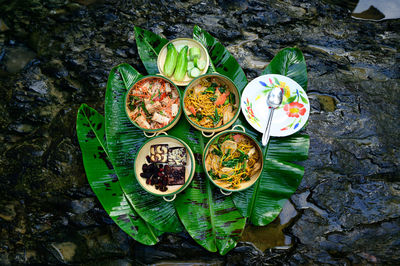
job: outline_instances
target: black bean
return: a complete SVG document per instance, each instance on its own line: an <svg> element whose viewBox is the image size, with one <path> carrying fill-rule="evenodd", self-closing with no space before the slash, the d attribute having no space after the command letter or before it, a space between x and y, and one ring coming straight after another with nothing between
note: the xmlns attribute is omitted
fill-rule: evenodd
<svg viewBox="0 0 400 266"><path fill-rule="evenodd" d="M146 158L147 162L150 163L151 163L151 160L149 155L147 155Z"/></svg>

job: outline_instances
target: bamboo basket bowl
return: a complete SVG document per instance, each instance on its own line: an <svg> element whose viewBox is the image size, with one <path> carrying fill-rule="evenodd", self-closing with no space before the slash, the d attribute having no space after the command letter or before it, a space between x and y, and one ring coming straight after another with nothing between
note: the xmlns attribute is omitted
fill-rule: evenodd
<svg viewBox="0 0 400 266"><path fill-rule="evenodd" d="M240 112L240 100L241 100L239 91L233 82L227 77L223 75L216 73L212 73L210 74L206 74L198 77L191 82L186 88L183 94L182 102L183 112L186 118L191 125L195 128L202 132L205 137L211 137L217 132L225 130L231 126L235 122L239 116ZM198 84L204 79L209 77L214 78L223 83L227 85L229 90L234 93L236 101L234 105L236 110L234 116L228 123L223 125L219 127L211 128L204 127L199 125L190 119L188 115L190 112L186 109L185 105L184 100L189 90L194 87Z"/></svg>
<svg viewBox="0 0 400 266"><path fill-rule="evenodd" d="M153 137L158 133L164 132L170 129L178 122L180 117L182 113L181 93L178 87L170 80L169 79L159 75L149 75L143 77L136 82L135 83L127 92L125 96L125 112L129 120L133 125L137 127L143 131L145 136L148 137ZM153 78L159 78L164 80L165 81L170 83L177 91L179 99L179 106L178 113L172 121L167 125L161 128L157 129L146 129L139 126L136 122L132 121L132 120L129 115L128 104L128 99L130 91L133 89L138 82L148 79L152 79Z"/></svg>
<svg viewBox="0 0 400 266"><path fill-rule="evenodd" d="M204 74L207 72L209 65L209 56L206 48L199 42L193 39L189 38L178 38L173 40L172 40L163 46L163 48L161 49L157 59L157 66L160 74L164 76L165 76L164 71L164 64L166 59L167 53L167 47L169 43L173 43L176 48L182 45L188 45L189 49L192 47L196 47L200 48L201 54L200 60L201 59L205 60L206 64L205 68L200 72L200 75ZM193 79L194 78L189 77L187 73L186 72L184 79L181 81L177 81L175 80L173 75L169 77L176 85L181 86L185 86L189 84Z"/></svg>
<svg viewBox="0 0 400 266"><path fill-rule="evenodd" d="M195 171L195 159L193 153L188 145L184 142L178 138L173 136L168 136L167 133L163 132L164 135L158 135L148 140L142 145L137 154L134 163L134 172L136 179L142 188L146 191L156 196L161 196L167 201L172 201L176 198L176 194L181 192L189 185L193 178ZM185 169L185 183L182 185L172 185L168 186L168 190L164 192L156 189L154 185L146 184L146 179L139 175L143 172L142 169L143 164L148 164L146 156L150 154L150 147L157 144L167 144L171 147L184 147L186 150L186 155L187 157ZM173 197L170 199L166 198L169 196Z"/></svg>
<svg viewBox="0 0 400 266"><path fill-rule="evenodd" d="M221 193L225 195L229 195L234 192L242 191L251 187L258 179L261 175L264 164L264 156L261 149L260 145L258 143L252 136L245 132L245 128L240 125L235 125L231 130L227 130L219 133L210 139L205 148L202 159L204 171L211 182L220 189ZM236 134L240 134L250 138L255 143L256 149L259 153L261 157L261 166L259 170L252 176L251 176L249 181L242 182L237 189L233 189L227 188L228 184L224 184L215 180L209 175L207 171L205 162L211 145L221 136L227 134L232 134L232 133ZM240 128L240 130L236 130L236 128Z"/></svg>

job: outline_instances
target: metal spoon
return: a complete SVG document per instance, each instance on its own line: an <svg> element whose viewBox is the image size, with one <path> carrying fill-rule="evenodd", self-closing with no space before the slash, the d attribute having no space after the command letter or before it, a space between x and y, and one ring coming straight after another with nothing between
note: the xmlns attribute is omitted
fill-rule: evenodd
<svg viewBox="0 0 400 266"><path fill-rule="evenodd" d="M267 104L270 109L269 116L268 114L267 125L265 131L262 137L262 146L266 146L269 140L270 134L270 128L273 115L274 111L277 107L279 107L282 102L283 94L282 89L278 87L277 87L270 91L267 97Z"/></svg>

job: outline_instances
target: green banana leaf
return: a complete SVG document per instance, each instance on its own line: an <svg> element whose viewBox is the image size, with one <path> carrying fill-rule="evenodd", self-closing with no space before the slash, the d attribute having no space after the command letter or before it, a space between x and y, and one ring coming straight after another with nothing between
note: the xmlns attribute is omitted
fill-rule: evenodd
<svg viewBox="0 0 400 266"><path fill-rule="evenodd" d="M214 252L218 251L222 254L226 254L230 250L235 247L245 225L245 219L235 207L231 198L223 196L210 182L203 172L201 159L197 163L196 171L194 179L185 191L177 195L175 202L175 206L178 213L179 217L185 228L195 241L208 250ZM182 117L178 123L168 134L178 137L190 146L197 158L201 157L207 139L204 138L200 132L196 130ZM152 43L148 41L142 42L138 49L139 53L146 53L146 51L157 51L157 47L151 47ZM150 53L146 59L149 62L156 62L158 53ZM142 31L137 26L136 31Z"/></svg>
<svg viewBox="0 0 400 266"><path fill-rule="evenodd" d="M139 55L149 75L150 74L155 74L159 73L157 65L157 58L160 51L165 44L169 41L150 31L134 26L135 36L136 42L138 49Z"/></svg>
<svg viewBox="0 0 400 266"><path fill-rule="evenodd" d="M157 229L166 232L179 232L183 229L176 213L173 203L164 201L162 197L155 196L145 191L138 183L134 175L134 160L137 152L140 147L147 139L141 131L131 123L125 112L125 95L127 91L141 76L134 68L127 64L122 64L113 68L110 73L107 85L105 104L105 119L107 146L109 151L109 155L117 173L122 189L126 194L129 201L142 218Z"/></svg>
<svg viewBox="0 0 400 266"><path fill-rule="evenodd" d="M203 30L198 26L196 25L193 30L193 38L203 44L208 51L210 58L212 69L228 77L233 81L240 91L246 86L248 82L246 76L244 72L238 63L235 59L223 45L207 32Z"/></svg>
<svg viewBox="0 0 400 266"><path fill-rule="evenodd" d="M81 148L84 166L89 184L105 210L119 227L138 242L148 245L155 245L158 241L158 237L162 232L156 230L142 219L129 204L120 186L117 176L109 159L105 145L104 118L93 109L84 104L78 110L76 129L79 143Z"/></svg>
<svg viewBox="0 0 400 266"><path fill-rule="evenodd" d="M236 208L231 198L223 195L209 180L204 173L202 163L202 152L208 139L204 138L200 132L196 130L185 120L181 118L180 122L168 133L171 135L177 136L190 146L195 155L196 161L196 169L194 178L190 185L181 193L180 193L175 201L175 205L181 220L186 229L195 241L211 252L219 251L222 256L236 246L238 240L245 226L245 219Z"/></svg>
<svg viewBox="0 0 400 266"><path fill-rule="evenodd" d="M232 198L236 206L244 217L248 217L252 224L259 226L263 226L268 224L274 220L279 214L287 200L295 192L301 181L304 171L303 167L287 161L287 160L294 161L292 160L300 161L306 159L308 155L309 141L309 136L297 134L284 138L271 138L268 148L265 152L266 156L262 173L258 181L249 189L233 194Z"/></svg>
<svg viewBox="0 0 400 266"><path fill-rule="evenodd" d="M307 89L307 83L308 81L307 76L307 72L306 63L302 52L297 48L284 48L275 55L275 56L262 73L263 74L278 74L286 76L294 80L306 91Z"/></svg>
<svg viewBox="0 0 400 266"><path fill-rule="evenodd" d="M271 137L268 147L264 147L265 164L261 176L252 188L238 193L234 193L232 197L235 204L239 211L253 223L258 226L263 226L268 224L274 220L279 214L286 201L296 190L301 181L304 172L303 168L295 164L289 163L295 161L302 161L308 158L309 142L309 137L306 135L296 134L291 136L283 138L277 138ZM307 75L306 64L302 52L296 48L285 48L278 52L264 71L263 74L279 74L287 76L293 79L301 85L305 91L307 88ZM242 113L235 124L241 125L246 128L246 132L260 139L260 134L254 131L248 124ZM280 175L280 179L276 177Z"/></svg>

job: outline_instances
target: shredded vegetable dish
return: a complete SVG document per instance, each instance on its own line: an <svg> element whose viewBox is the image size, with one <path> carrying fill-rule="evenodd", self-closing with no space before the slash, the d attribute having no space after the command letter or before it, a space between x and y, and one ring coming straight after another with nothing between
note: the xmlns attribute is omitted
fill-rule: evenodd
<svg viewBox="0 0 400 266"><path fill-rule="evenodd" d="M230 189L235 189L239 188L240 184L250 180L252 176L258 173L261 168L261 155L253 140L244 134L236 133L228 133L220 136L210 145L208 153L205 162L206 169L210 177L220 186Z"/></svg>
<svg viewBox="0 0 400 266"><path fill-rule="evenodd" d="M235 94L224 84L216 78L209 77L205 77L196 85L188 90L185 96L184 103L185 111L189 118L197 125L208 128L216 128L228 123L234 116L237 110L236 99Z"/></svg>
<svg viewBox="0 0 400 266"><path fill-rule="evenodd" d="M144 79L135 84L130 90L127 99L127 109L130 119L140 127L146 129L158 129L166 126L175 118L179 111L179 95L176 88L169 82L161 78L154 77L156 78L150 78Z"/></svg>

